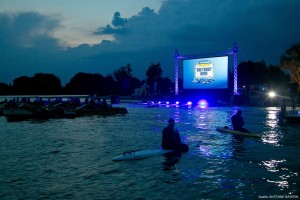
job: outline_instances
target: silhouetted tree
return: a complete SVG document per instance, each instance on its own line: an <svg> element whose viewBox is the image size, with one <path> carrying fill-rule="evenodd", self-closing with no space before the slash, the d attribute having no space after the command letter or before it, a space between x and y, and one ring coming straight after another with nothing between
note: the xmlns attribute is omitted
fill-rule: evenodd
<svg viewBox="0 0 300 200"><path fill-rule="evenodd" d="M130 63L125 66L123 66L119 68L120 69L114 71L113 75L116 80L118 84L118 87L115 92L121 95L131 95L134 91L134 89L139 88L141 85L141 81L134 77L132 77L132 71Z"/></svg>
<svg viewBox="0 0 300 200"><path fill-rule="evenodd" d="M130 96L133 92L134 94L134 90L141 87L142 83L139 79L135 77L131 77L130 82L131 83L130 86L130 93L131 91Z"/></svg>
<svg viewBox="0 0 300 200"><path fill-rule="evenodd" d="M264 61L260 62L256 62L249 61L245 62L241 62L238 67L238 86L241 87L246 86L247 89L253 90L259 90L263 88L268 89L276 89L276 91L283 95L285 95L287 91L288 86L289 78L279 67L271 65L267 67ZM246 91L249 92L249 90Z"/></svg>
<svg viewBox="0 0 300 200"><path fill-rule="evenodd" d="M161 67L160 63L154 64L155 63L151 63L151 64L147 70L146 72L147 80L147 81L148 86L149 84L150 94L156 93L157 89L157 82L160 78L161 80L161 76L163 72L163 71Z"/></svg>
<svg viewBox="0 0 300 200"><path fill-rule="evenodd" d="M31 79L33 85L33 89L35 94L61 94L62 90L61 82L59 78L52 74L36 73Z"/></svg>
<svg viewBox="0 0 300 200"><path fill-rule="evenodd" d="M20 76L22 77L19 77L13 80L13 93L16 94L33 94L33 85L32 81L29 77L25 76Z"/></svg>
<svg viewBox="0 0 300 200"><path fill-rule="evenodd" d="M288 83L290 79L289 75L285 74L283 70L277 66L270 65L268 68L268 79L267 79L269 87L272 88L280 88L282 90L287 90L288 88Z"/></svg>
<svg viewBox="0 0 300 200"><path fill-rule="evenodd" d="M102 95L111 95L116 93L114 92L116 89L116 81L114 80L112 75L109 75L105 77L104 78L102 85L103 84L106 86L102 88Z"/></svg>
<svg viewBox="0 0 300 200"><path fill-rule="evenodd" d="M132 73L131 64L127 64L126 66L123 66L119 68L120 69L114 71L113 75L114 77L117 81L121 81L125 79L127 79L131 77L132 77Z"/></svg>
<svg viewBox="0 0 300 200"><path fill-rule="evenodd" d="M61 94L62 90L61 82L59 78L52 74L37 73L32 77L22 76L18 78L16 78L13 82L13 89L15 94L22 94L31 95L29 94L42 95L40 94L48 95Z"/></svg>
<svg viewBox="0 0 300 200"><path fill-rule="evenodd" d="M266 79L268 70L266 65L264 61L260 62L256 62L248 61L246 62L241 62L238 66L238 86L241 87L244 85L253 86L262 85L266 84Z"/></svg>
<svg viewBox="0 0 300 200"><path fill-rule="evenodd" d="M131 87L130 80L132 75L131 73L132 71L131 66L130 64L126 64L128 65L119 68L118 70L114 71L113 75L117 82L118 87L116 89L114 92L120 95L126 95L131 94Z"/></svg>
<svg viewBox="0 0 300 200"><path fill-rule="evenodd" d="M299 86L300 84L300 42L294 45L293 45L288 49L285 52L281 57L280 60L280 65L281 69L289 71L289 72L292 82L294 82L298 83Z"/></svg>
<svg viewBox="0 0 300 200"><path fill-rule="evenodd" d="M115 85L115 81L114 81L112 76L110 75L106 77L105 77L100 74L81 73L83 72L77 74L72 78L71 79L69 83L67 83L65 89L66 93L71 94L83 94L90 95L94 94L101 95L111 95L113 92Z"/></svg>
<svg viewBox="0 0 300 200"><path fill-rule="evenodd" d="M12 94L12 86L9 85L5 83L0 83L0 95L7 95Z"/></svg>
<svg viewBox="0 0 300 200"><path fill-rule="evenodd" d="M172 82L169 78L165 77L166 78L162 78L158 79L158 94L161 95L169 95L172 89Z"/></svg>

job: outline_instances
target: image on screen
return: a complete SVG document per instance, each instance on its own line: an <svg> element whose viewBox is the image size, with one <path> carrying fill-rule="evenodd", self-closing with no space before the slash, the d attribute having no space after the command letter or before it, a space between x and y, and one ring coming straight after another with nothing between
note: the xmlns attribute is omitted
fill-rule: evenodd
<svg viewBox="0 0 300 200"><path fill-rule="evenodd" d="M228 56L223 56L221 57L213 57L207 58L189 59L183 60L183 88L186 89L228 89Z"/></svg>

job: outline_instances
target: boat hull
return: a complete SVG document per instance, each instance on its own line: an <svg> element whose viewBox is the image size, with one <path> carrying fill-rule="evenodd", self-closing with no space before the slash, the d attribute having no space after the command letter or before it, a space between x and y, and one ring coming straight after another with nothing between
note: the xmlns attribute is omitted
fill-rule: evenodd
<svg viewBox="0 0 300 200"><path fill-rule="evenodd" d="M8 121L20 121L30 119L38 119L43 120L53 118L73 118L77 117L77 114L73 111L54 112L48 112L34 113L25 109L15 108L11 109L7 109L4 111L4 115L5 115Z"/></svg>
<svg viewBox="0 0 300 200"><path fill-rule="evenodd" d="M127 114L128 112L126 108L124 107L111 107L107 108L93 109L86 109L78 110L74 111L80 116L89 115L101 115L106 116L120 114Z"/></svg>
<svg viewBox="0 0 300 200"><path fill-rule="evenodd" d="M300 116L286 116L284 119L289 123L295 123L293 124L297 123L300 123Z"/></svg>

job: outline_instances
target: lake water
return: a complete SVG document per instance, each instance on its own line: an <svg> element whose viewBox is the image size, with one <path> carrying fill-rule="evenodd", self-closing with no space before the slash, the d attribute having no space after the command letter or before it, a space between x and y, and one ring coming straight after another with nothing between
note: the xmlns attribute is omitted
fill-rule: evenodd
<svg viewBox="0 0 300 200"><path fill-rule="evenodd" d="M262 136L261 139L234 137L230 134L220 133L215 130L217 126L230 126L230 117L239 107L213 107L205 109L178 107L161 107L149 108L144 105L128 104L118 104L127 107L128 114L108 117L95 116L81 117L73 119L52 119L44 121L34 121L8 122L4 116L0 117L0 199L147 199L181 199L242 199L275 198L299 198L300 184L299 170L300 160L300 125L282 126L277 125L276 114L280 108L259 108L241 107L246 124L245 128ZM201 146L192 148L189 152L179 157L168 158L163 156L158 156L140 160L116 162L111 159L125 151L137 149L146 149L159 148L161 141L161 132L170 117L176 119L176 125L185 143L192 143L200 141Z"/></svg>

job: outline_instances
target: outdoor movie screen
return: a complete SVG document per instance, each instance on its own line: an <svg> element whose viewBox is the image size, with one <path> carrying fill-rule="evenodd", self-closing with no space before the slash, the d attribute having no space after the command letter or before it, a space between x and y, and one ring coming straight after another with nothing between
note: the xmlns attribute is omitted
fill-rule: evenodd
<svg viewBox="0 0 300 200"><path fill-rule="evenodd" d="M183 60L183 89L228 89L228 56L223 56L221 57L213 57L207 58L189 59Z"/></svg>

